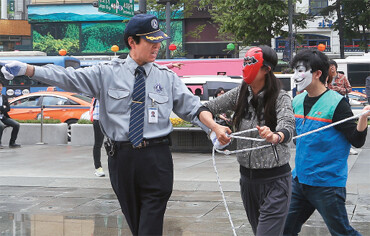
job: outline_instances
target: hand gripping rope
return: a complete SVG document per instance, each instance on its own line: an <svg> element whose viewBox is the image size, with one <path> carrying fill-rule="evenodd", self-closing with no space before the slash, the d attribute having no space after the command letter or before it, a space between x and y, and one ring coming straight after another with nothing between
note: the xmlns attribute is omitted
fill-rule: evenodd
<svg viewBox="0 0 370 236"><path fill-rule="evenodd" d="M217 169L216 165L215 156L215 152L221 153L227 155L250 151L264 148L272 146L269 143L268 145L264 145L252 148L249 148L231 151L227 150L224 151L216 149L217 148L213 147L212 154L212 158L214 170L216 174L216 177L219 187L223 200L224 205L230 222L234 236L237 236L236 232L226 200L222 187ZM313 133L318 132L353 119L355 119L369 112L370 112L370 110L361 113L334 123L322 127L294 137L292 137L292 140L300 138L309 135ZM265 139L261 139L249 137L243 137L237 136L244 133L257 131L257 128L251 128L253 129L243 130L245 131L236 132L230 135L231 138L250 140L257 141L265 141Z"/></svg>

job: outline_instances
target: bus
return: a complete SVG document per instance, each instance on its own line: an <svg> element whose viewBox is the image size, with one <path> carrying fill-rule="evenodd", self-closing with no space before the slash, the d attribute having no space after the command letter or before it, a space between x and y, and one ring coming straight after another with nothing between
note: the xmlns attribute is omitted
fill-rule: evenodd
<svg viewBox="0 0 370 236"><path fill-rule="evenodd" d="M187 76L181 76L180 78L194 95L199 96L202 101L212 100L217 89L222 87L226 92L240 85L243 80L241 76L212 75L189 75ZM289 95L293 98L295 95L294 83L292 78L293 74L275 74L278 80L280 80L282 84L282 89L288 92Z"/></svg>
<svg viewBox="0 0 370 236"><path fill-rule="evenodd" d="M155 63L162 65L173 63L183 63L182 69L174 68L171 69L179 76L191 92L201 98L201 100L207 100L212 99L215 91L220 87L221 87L227 91L239 85L242 80L242 73L243 59L178 59L156 60ZM293 74L283 74L280 72L274 72L276 76L282 83L283 89L289 92L292 97L295 95L293 81L291 78ZM98 60L95 59L91 60L81 60L81 67L92 66L101 63L109 62L109 60Z"/></svg>
<svg viewBox="0 0 370 236"><path fill-rule="evenodd" d="M50 87L50 85L46 84L33 80L26 76L18 76L13 79L9 81L5 79L2 73L0 71L0 79L4 85L2 93L10 97L14 97L34 92L45 91L52 89L53 90L62 91L61 89L54 87ZM65 68L70 67L76 68L80 68L80 60L76 58L68 56L35 56L13 57L4 57L0 56L0 60L10 60L8 61L15 60L19 61L33 65L40 66L48 64L52 64L61 66Z"/></svg>
<svg viewBox="0 0 370 236"><path fill-rule="evenodd" d="M366 77L370 75L370 53L368 53L362 56L350 56L344 59L334 59L338 65L337 71L342 72L346 75L350 82L353 91L357 91L362 93L366 93L365 90Z"/></svg>
<svg viewBox="0 0 370 236"><path fill-rule="evenodd" d="M241 76L242 72L244 59L242 58L235 58L231 59L180 59L158 60L154 61L158 64L163 65L171 63L183 63L184 65L181 69L175 68L171 69L179 76L200 75L218 75L237 76Z"/></svg>

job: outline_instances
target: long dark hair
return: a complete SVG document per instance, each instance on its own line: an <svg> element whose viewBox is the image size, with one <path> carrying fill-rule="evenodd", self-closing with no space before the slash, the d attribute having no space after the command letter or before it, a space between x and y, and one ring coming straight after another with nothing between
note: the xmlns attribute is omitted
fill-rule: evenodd
<svg viewBox="0 0 370 236"><path fill-rule="evenodd" d="M265 121L265 125L269 127L274 132L277 124L276 111L276 101L278 96L281 89L281 83L275 76L273 72L274 67L277 65L278 58L276 52L268 46L259 46L262 50L264 62L262 68L267 69L270 65L271 69L265 76L265 84L263 89L265 93L261 104L257 97L252 98L252 105L254 108L257 115L258 123L259 125L264 118ZM233 119L233 123L236 129L239 129L242 119L246 116L249 109L248 98L250 94L249 89L248 90L249 85L243 81L240 91L238 100L236 105L235 112ZM262 107L265 110L262 113Z"/></svg>

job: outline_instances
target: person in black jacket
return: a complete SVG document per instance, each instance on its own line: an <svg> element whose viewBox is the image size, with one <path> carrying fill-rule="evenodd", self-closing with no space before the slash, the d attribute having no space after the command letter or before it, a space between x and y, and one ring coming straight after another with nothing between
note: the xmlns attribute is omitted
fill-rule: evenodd
<svg viewBox="0 0 370 236"><path fill-rule="evenodd" d="M1 141L2 136L5 126L9 126L13 128L10 139L9 146L11 148L17 148L22 146L20 145L15 143L19 130L20 126L18 122L10 118L8 114L8 111L10 111L10 107L7 96L1 94L0 99L0 148L3 148ZM3 84L0 80L0 92L3 88Z"/></svg>

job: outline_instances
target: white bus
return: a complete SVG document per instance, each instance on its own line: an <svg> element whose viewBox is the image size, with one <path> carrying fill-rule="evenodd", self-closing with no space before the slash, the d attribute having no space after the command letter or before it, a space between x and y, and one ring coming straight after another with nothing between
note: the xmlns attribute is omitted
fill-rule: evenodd
<svg viewBox="0 0 370 236"><path fill-rule="evenodd" d="M20 57L37 56L47 56L47 53L39 51L0 51L0 58L3 57Z"/></svg>
<svg viewBox="0 0 370 236"><path fill-rule="evenodd" d="M365 87L366 77L370 75L370 53L368 53L363 56L350 56L344 59L334 59L338 65L337 71L342 72L346 75L349 80L353 90L356 91L360 92L365 93Z"/></svg>
<svg viewBox="0 0 370 236"><path fill-rule="evenodd" d="M214 75L191 75L189 76L184 76L180 77L185 84L192 93L200 97L201 100L205 101L213 99L216 90L221 87L226 91L230 90L236 87L241 84L242 80L242 76L236 76ZM292 79L293 74L274 74L282 83L284 90L288 91L291 97L295 96L294 83Z"/></svg>

